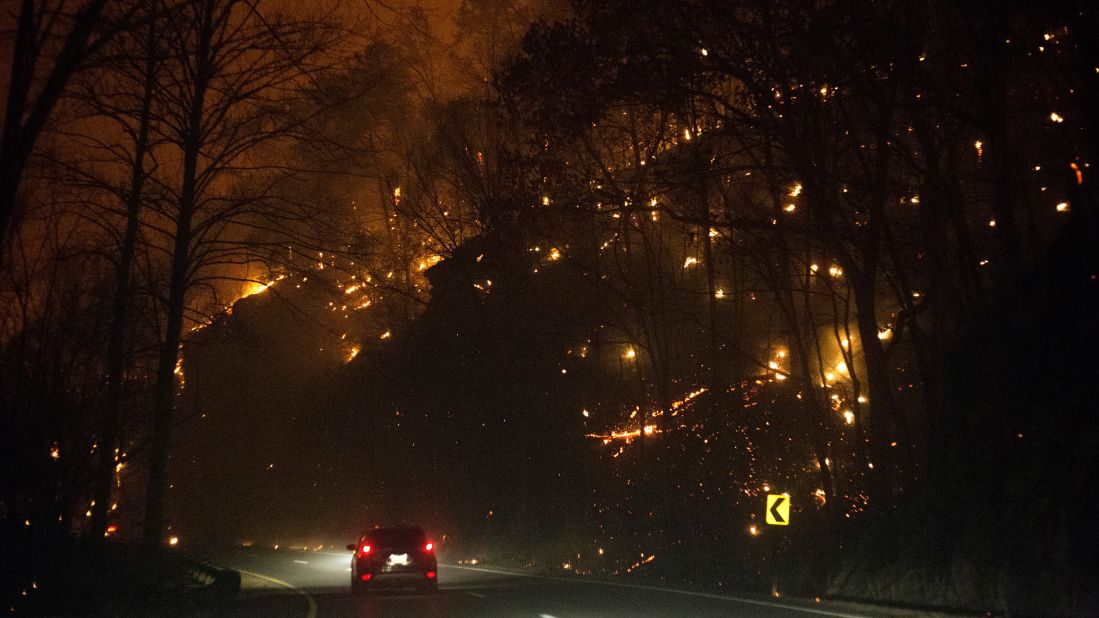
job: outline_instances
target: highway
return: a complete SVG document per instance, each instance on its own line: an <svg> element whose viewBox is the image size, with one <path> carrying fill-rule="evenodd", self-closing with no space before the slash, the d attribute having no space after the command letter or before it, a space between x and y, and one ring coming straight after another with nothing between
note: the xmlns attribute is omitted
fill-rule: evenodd
<svg viewBox="0 0 1099 618"><path fill-rule="evenodd" d="M196 615L256 616L308 618L336 616L407 617L517 617L546 618L680 616L705 617L727 616L748 617L811 616L858 617L867 615L814 603L764 597L734 596L670 590L633 584L597 582L580 578L553 577L510 572L486 567L440 564L439 592L425 595L411 590L376 591L365 595L352 594L349 587L350 552L314 552L251 548L210 556L216 563L242 572L242 589L233 605L214 610L196 611Z"/></svg>

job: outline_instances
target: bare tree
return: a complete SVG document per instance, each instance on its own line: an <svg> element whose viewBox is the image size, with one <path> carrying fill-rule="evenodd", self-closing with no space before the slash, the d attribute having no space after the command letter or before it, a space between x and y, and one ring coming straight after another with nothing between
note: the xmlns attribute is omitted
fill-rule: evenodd
<svg viewBox="0 0 1099 618"><path fill-rule="evenodd" d="M16 19L11 67L0 148L0 242L7 238L8 228L18 219L17 205L18 195L28 160L53 111L73 76L84 69L102 47L120 30L128 27L140 3L128 3L116 13L107 9L114 8L109 0L66 1L55 4L33 0L21 0Z"/></svg>
<svg viewBox="0 0 1099 618"><path fill-rule="evenodd" d="M151 141L158 73L164 51L158 39L160 0L149 0L147 15L143 15L143 27L117 37L110 46L111 61L103 70L92 74L92 83L83 85L83 100L89 104L93 117L108 119L121 138L110 145L97 142L106 153L117 155L120 167L129 167L124 184L112 185L108 179L87 178L100 186L122 207L123 223L118 249L110 325L106 355L106 390L98 432L98 457L88 534L94 541L104 538L113 502L112 497L117 465L121 460L120 426L124 398L123 379L128 366L126 343L133 300L132 281L138 247L142 205L146 198L145 186L150 173L150 151L157 147Z"/></svg>
<svg viewBox="0 0 1099 618"><path fill-rule="evenodd" d="M281 148L303 121L288 112L310 83L310 73L319 69L332 38L319 22L262 12L255 3L242 0L202 0L167 13L162 37L177 54L166 62L160 89L164 137L178 158L178 167L169 174L158 175L157 182L173 199L162 211L164 252L168 262L163 301L166 318L159 349L152 407L152 441L144 534L145 548L155 548L160 542L164 519L172 414L176 396L176 370L187 308L196 285L206 285L219 269L238 267L260 259L254 247L286 247L286 238L310 216L274 198L274 192L288 172L277 160ZM266 243L245 243L250 233L279 239Z"/></svg>

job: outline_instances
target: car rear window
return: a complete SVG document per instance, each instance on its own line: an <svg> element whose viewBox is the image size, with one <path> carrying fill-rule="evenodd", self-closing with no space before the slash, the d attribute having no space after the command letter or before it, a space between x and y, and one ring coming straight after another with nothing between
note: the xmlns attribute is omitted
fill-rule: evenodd
<svg viewBox="0 0 1099 618"><path fill-rule="evenodd" d="M425 536L421 530L402 528L395 528L393 529L380 529L371 531L367 534L367 538L373 541L378 547L393 546L419 545L424 542Z"/></svg>

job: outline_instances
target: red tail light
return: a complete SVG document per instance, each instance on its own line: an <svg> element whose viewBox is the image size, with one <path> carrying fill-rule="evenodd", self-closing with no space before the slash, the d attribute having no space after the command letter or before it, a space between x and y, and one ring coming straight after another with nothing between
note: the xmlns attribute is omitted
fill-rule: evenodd
<svg viewBox="0 0 1099 618"><path fill-rule="evenodd" d="M372 578L372 574L368 573L366 573L361 575L361 580L364 581L368 581Z"/></svg>
<svg viewBox="0 0 1099 618"><path fill-rule="evenodd" d="M429 542L425 545L424 550L428 552L433 551L434 546L433 543Z"/></svg>
<svg viewBox="0 0 1099 618"><path fill-rule="evenodd" d="M436 572L434 571L427 571L425 576L429 579L435 579L436 577Z"/></svg>
<svg viewBox="0 0 1099 618"><path fill-rule="evenodd" d="M364 555L369 553L372 549L370 545L365 544L361 546L360 551L360 555Z"/></svg>

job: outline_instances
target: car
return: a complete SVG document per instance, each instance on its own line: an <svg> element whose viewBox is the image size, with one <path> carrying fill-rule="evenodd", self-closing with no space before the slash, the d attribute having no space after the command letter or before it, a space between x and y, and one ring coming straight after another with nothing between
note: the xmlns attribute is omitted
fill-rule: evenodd
<svg viewBox="0 0 1099 618"><path fill-rule="evenodd" d="M376 527L361 535L358 544L347 544L347 549L354 552L351 562L351 585L353 592L360 593L379 587L392 586L414 586L425 592L438 591L437 576L438 570L434 543L430 541L422 528L418 526L387 526Z"/></svg>

